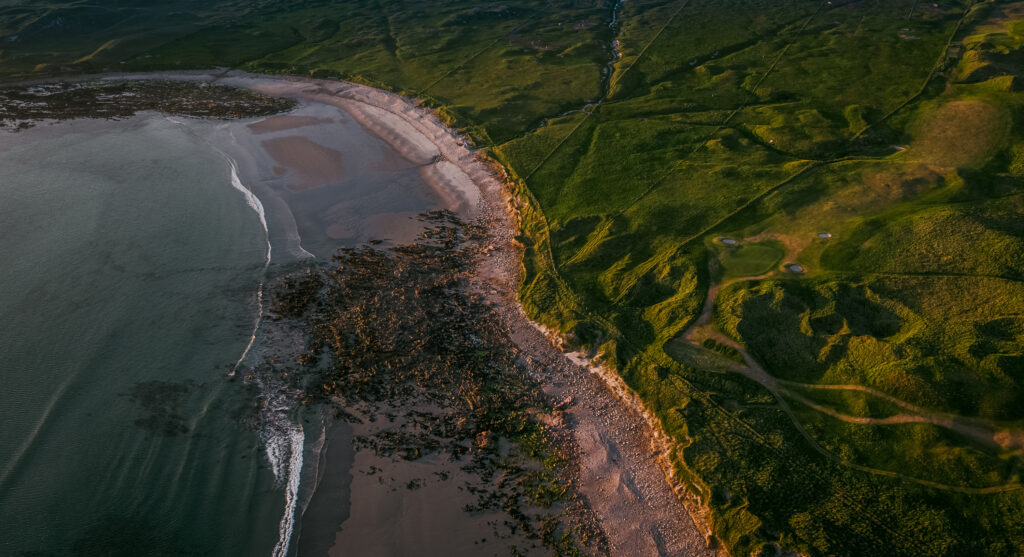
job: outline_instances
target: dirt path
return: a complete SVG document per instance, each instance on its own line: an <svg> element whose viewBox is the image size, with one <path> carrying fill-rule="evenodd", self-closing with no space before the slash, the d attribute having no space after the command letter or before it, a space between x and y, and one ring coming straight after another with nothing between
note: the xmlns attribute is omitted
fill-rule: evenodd
<svg viewBox="0 0 1024 557"><path fill-rule="evenodd" d="M894 472L857 465L837 456L818 444L804 427L787 402L787 398L798 402L816 411L846 422L879 426L900 424L925 423L948 429L983 444L1000 447L1005 450L1024 450L1024 432L1002 428L995 422L926 410L871 388L854 385L818 385L797 383L778 379L770 374L737 342L711 327L715 300L719 291L730 284L742 281L762 280L774 273L770 272L762 275L736 278L710 285L701 313L696 321L677 337L701 349L700 341L709 338L734 349L744 359L744 364L733 363L727 369L756 381L772 393L793 424L815 450L833 462L864 472L903 479L942 490L976 494L994 493L1024 489L1024 484L1016 483L984 488L964 487L933 482ZM793 388L859 391L897 405L913 413L874 418L848 415L817 403L791 389ZM787 259L795 260L794 246L787 242ZM714 274L713 263L709 261L709 273ZM756 236L743 241L763 239Z"/></svg>
<svg viewBox="0 0 1024 557"><path fill-rule="evenodd" d="M760 383L774 395L780 407L787 415L799 432L818 453L835 463L853 469L870 474L902 479L940 490L970 494L991 494L1024 489L1024 484L1016 483L981 488L953 485L930 481L900 473L860 465L837 456L820 445L803 426L787 402L787 396L808 404L811 408L841 419L844 415L811 402L780 387L778 380L763 369L742 346L721 333L712 332L709 336L719 342L735 349L744 359L746 365L734 364L729 370L738 373ZM998 433L983 430L974 426L919 416L907 416L891 423L919 423L926 422L945 427L976 439L984 439L987 443L999 442ZM874 423L870 421L862 422L857 417L844 416L859 423Z"/></svg>
<svg viewBox="0 0 1024 557"><path fill-rule="evenodd" d="M989 444L995 444L993 432L985 428L966 424L952 418L918 414L899 414L881 418L853 416L839 412L833 409L815 402L793 391L780 388L780 392L793 399L817 411L849 423L877 425L885 425L919 423L927 423L955 431L982 443Z"/></svg>
<svg viewBox="0 0 1024 557"><path fill-rule="evenodd" d="M861 392L899 406L915 414L933 416L940 419L960 420L966 424L976 425L995 430L1001 429L1001 425L996 421L978 418L964 417L949 413L937 412L926 409L909 403L885 393L872 388L859 385L825 384L813 384L777 379L777 382L789 391L792 388L819 390L854 391Z"/></svg>
<svg viewBox="0 0 1024 557"><path fill-rule="evenodd" d="M761 280L766 278L773 274L775 270L756 276L741 277L710 284L701 313L696 321L679 336L692 342L699 333L706 330L710 327L713 315L714 303L718 293L721 289L738 282L747 281ZM708 268L709 276L713 276L715 271L714 264L714 259L709 261ZM790 254L788 251L785 258L790 258Z"/></svg>

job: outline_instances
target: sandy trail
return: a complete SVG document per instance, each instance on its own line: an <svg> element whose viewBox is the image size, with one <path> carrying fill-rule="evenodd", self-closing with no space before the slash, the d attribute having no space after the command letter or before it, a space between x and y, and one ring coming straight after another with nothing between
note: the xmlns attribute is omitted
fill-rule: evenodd
<svg viewBox="0 0 1024 557"><path fill-rule="evenodd" d="M714 328L712 321L716 297L720 290L736 282L762 280L777 274L777 269L760 275L740 277L712 283L709 287L701 313L695 322L674 339L701 349L701 341L707 338L732 348L742 357L744 363L730 363L726 369L758 382L774 395L779 405L802 435L820 454L840 464L868 473L901 478L939 489L968 493L991 493L1021 489L1024 485L1015 483L985 488L962 487L933 482L894 472L857 465L840 458L821 447L807 431L789 405L787 399L797 402L813 410L848 423L880 426L918 423L929 424L947 429L986 445L994 445L1010 451L1024 451L1024 432L1014 428L1009 429L992 421L927 410L871 388L855 385L816 385L793 382L777 378L766 371L741 344ZM794 390L796 388L819 390L853 390L888 401L910 412L880 418L848 415L816 402ZM773 239L784 242L787 251L783 260L793 261L809 241L791 236L761 234L743 239L744 243ZM708 265L709 275L715 276L715 258Z"/></svg>
<svg viewBox="0 0 1024 557"><path fill-rule="evenodd" d="M911 404L871 388L853 385L818 385L797 383L776 378L763 369L742 345L711 327L715 300L721 289L737 282L762 280L774 274L774 270L761 275L736 278L712 284L709 288L701 313L696 321L678 337L696 346L706 337L737 350L746 365L732 364L729 369L757 381L779 398L783 395L812 409L848 423L883 425L926 423L951 430L984 444L997 445L1007 448L1024 447L1024 434L1018 431L1008 430L989 420L973 419L946 413L930 411ZM847 415L805 397L788 387L823 390L855 390L893 403L911 412L879 418ZM786 259L795 261L793 245L788 241ZM747 242L778 238L768 235L743 239ZM714 267L709 262L709 274L714 274ZM795 423L797 417L790 414Z"/></svg>
<svg viewBox="0 0 1024 557"><path fill-rule="evenodd" d="M900 478L938 489L966 493L984 494L1023 489L1024 485L1016 483L984 488L957 486L934 482L899 473L858 465L840 458L823 448L806 430L787 402L788 398L824 414L845 422L878 426L918 423L925 423L948 429L983 444L1000 446L1005 450L1024 450L1024 434L1018 430L1001 429L994 423L959 416L928 411L870 388L845 385L810 385L781 380L767 372L740 343L713 328L711 324L715 298L720 288L741 280L762 280L769 275L762 275L754 277L743 277L711 285L700 316L695 323L677 338L698 347L701 339L710 338L737 351L744 360L744 364L734 363L728 366L729 371L740 374L759 383L774 395L779 405L802 435L819 453L833 461L857 470L873 474ZM818 403L784 386L834 390L856 390L894 403L915 413L894 415L881 418L850 416Z"/></svg>

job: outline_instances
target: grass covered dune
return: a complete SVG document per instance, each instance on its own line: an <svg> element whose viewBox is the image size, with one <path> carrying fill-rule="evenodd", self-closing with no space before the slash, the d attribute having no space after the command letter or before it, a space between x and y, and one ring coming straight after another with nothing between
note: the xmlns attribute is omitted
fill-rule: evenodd
<svg viewBox="0 0 1024 557"><path fill-rule="evenodd" d="M0 72L11 78L66 72L231 66L251 71L345 78L419 98L504 166L516 200L524 275L518 294L527 313L612 369L637 393L671 439L673 472L704 502L716 537L732 554L773 553L777 546L811 555L1017 555L1024 546L1022 466L1024 409L1024 256L1024 130L1021 93L1024 3L1010 1L660 0L631 2L391 3L260 3L240 9L228 3L31 5L15 1L0 7Z"/></svg>

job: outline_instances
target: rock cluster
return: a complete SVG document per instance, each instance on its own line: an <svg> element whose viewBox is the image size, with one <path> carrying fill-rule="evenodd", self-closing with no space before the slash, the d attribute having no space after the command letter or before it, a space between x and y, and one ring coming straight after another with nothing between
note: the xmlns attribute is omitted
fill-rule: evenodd
<svg viewBox="0 0 1024 557"><path fill-rule="evenodd" d="M388 248L370 245L340 250L330 265L285 277L276 290L270 312L280 323L289 322L307 333L308 344L293 365L277 365L254 370L258 375L274 374L301 395L304 404L332 404L346 420L379 422L373 433L357 436L356 447L389 457L411 460L440 454L457 462L477 480L464 486L477 500L463 509L468 512L501 510L510 517L503 526L509 533L523 535L559 553L604 553L603 538L584 501L571 484L573 449L550 424L561 419L531 375L510 336L509 329L483 296L468 286L477 256L486 249L484 227L463 222L449 210L424 214L428 227L418 243Z"/></svg>
<svg viewBox="0 0 1024 557"><path fill-rule="evenodd" d="M43 120L65 120L77 118L99 118L116 119L129 117L140 111L153 110L173 115L222 119L244 118L271 115L291 108L295 102L285 99L269 97L249 90L201 82L146 80L120 80L116 81L90 81L70 83L51 83L0 89L0 130L15 131L28 128Z"/></svg>

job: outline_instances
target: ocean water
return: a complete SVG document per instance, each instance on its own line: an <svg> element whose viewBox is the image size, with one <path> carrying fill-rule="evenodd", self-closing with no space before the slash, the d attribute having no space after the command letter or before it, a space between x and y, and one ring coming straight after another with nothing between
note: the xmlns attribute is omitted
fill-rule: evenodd
<svg viewBox="0 0 1024 557"><path fill-rule="evenodd" d="M250 342L267 259L267 233L251 201L232 185L230 161L198 139L194 129L216 124L192 122L187 126L150 114L119 122L82 120L0 136L0 356L0 555L258 555L271 555L278 543L288 486L268 457L267 434L249 425L259 416L254 388L228 375Z"/></svg>
<svg viewBox="0 0 1024 557"><path fill-rule="evenodd" d="M287 394L249 379L249 367L266 356L276 356L280 347L259 326L266 309L267 282L296 266L328 258L336 248L376 240L405 242L422 229L413 216L443 206L415 166L337 107L305 103L286 118L270 119L261 130L254 121L217 122L144 114L122 121L76 120L0 136L0 401L0 555L204 556L325 555L348 512L352 438L315 408L300 411Z"/></svg>

